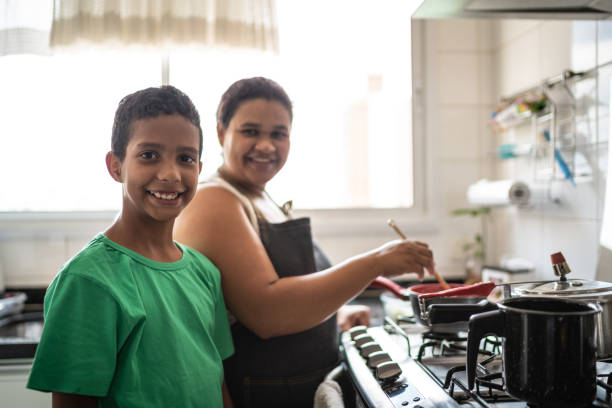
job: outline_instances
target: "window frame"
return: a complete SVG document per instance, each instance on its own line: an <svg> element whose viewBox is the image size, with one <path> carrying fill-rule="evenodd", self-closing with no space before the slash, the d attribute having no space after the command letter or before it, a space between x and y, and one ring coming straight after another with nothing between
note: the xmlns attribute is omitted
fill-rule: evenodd
<svg viewBox="0 0 612 408"><path fill-rule="evenodd" d="M312 219L317 236L325 236L389 232L385 221L391 217L400 225L410 229L411 233L434 233L437 229L432 203L434 190L432 176L431 150L427 144L427 111L428 93L432 92L431 87L425 87L427 79L424 66L426 57L425 42L425 25L423 21L411 19L412 79L412 132L413 154L413 206L409 208L342 208L326 209L314 208L298 209L294 211L294 216L308 216ZM101 225L108 225L117 215L117 211L87 211L43 212L0 212L0 240L17 238L61 235L80 238L100 231ZM161 83L168 82L168 59L161 59ZM59 224L64 231L58 232L57 228Z"/></svg>

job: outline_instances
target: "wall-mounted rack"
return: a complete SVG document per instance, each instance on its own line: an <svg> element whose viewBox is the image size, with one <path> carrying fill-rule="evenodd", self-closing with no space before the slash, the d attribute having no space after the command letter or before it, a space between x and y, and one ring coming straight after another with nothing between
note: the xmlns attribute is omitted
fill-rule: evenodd
<svg viewBox="0 0 612 408"><path fill-rule="evenodd" d="M551 184L554 180L565 179L575 185L576 131L577 102L573 90L573 85L577 82L597 75L597 70L578 72L567 70L560 74L546 79L537 85L503 98L503 103L491 117L490 122L494 131L499 133L531 123L531 143L519 145L522 152L535 159L533 180ZM501 145L498 154L501 158L517 157L511 153L503 155L508 145Z"/></svg>

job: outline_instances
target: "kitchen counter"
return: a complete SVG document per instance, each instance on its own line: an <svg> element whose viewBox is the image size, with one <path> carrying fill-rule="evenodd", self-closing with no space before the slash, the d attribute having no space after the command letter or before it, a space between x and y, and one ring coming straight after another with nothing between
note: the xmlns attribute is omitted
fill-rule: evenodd
<svg viewBox="0 0 612 408"><path fill-rule="evenodd" d="M39 298L39 294L29 290L27 294L25 291L18 291L8 290L0 299L4 308L4 313L0 313L0 359L33 358L42 332L43 324L43 306Z"/></svg>

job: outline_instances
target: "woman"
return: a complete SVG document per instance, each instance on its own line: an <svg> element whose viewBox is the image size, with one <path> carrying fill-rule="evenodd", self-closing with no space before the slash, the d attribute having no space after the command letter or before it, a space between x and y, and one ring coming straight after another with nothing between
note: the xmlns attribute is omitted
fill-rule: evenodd
<svg viewBox="0 0 612 408"><path fill-rule="evenodd" d="M332 267L327 258L312 240L308 218L291 219L287 208L278 206L265 191L266 184L280 171L288 158L293 105L284 90L275 81L258 77L238 81L229 87L222 97L217 112L217 133L223 152L224 162L216 174L201 186L192 202L183 212L175 225L175 239L204 253L221 270L224 295L228 309L237 321L232 326L236 354L226 361L225 374L230 393L237 407L312 407L314 391L324 376L338 363L336 311L365 288L378 275L391 276L414 271L422 279L425 269L433 266L433 255L426 244L412 241L393 241L369 252L358 255Z"/></svg>

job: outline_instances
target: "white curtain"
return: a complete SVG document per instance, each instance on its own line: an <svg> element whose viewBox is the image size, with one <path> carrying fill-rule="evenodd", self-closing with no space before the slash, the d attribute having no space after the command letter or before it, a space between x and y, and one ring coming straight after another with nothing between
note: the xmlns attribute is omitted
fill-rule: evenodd
<svg viewBox="0 0 612 408"><path fill-rule="evenodd" d="M0 56L15 54L30 54L45 55L50 53L49 46L49 32L51 24L52 10L52 1L48 0L0 0Z"/></svg>
<svg viewBox="0 0 612 408"><path fill-rule="evenodd" d="M278 45L275 0L55 0L50 45L54 48L97 45L139 45L161 47L189 44L221 47L225 46L278 52Z"/></svg>

